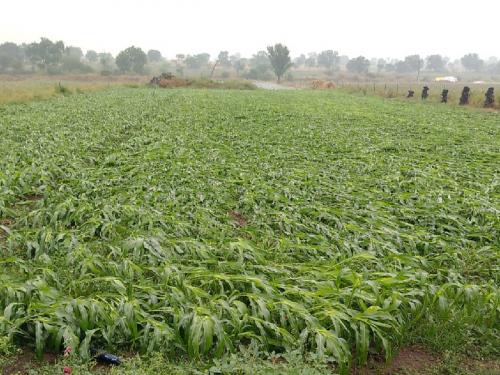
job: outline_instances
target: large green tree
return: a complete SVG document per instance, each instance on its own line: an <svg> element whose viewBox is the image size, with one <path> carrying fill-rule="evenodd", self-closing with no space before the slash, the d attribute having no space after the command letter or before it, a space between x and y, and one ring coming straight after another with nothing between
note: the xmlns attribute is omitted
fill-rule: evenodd
<svg viewBox="0 0 500 375"><path fill-rule="evenodd" d="M276 74L278 83L282 80L281 79L288 69L293 65L291 61L289 49L285 46L279 43L272 46L268 46L267 51L268 57L274 72Z"/></svg>
<svg viewBox="0 0 500 375"><path fill-rule="evenodd" d="M26 49L26 55L33 65L35 65L41 69L46 69L47 67L56 65L60 63L62 59L65 49L64 43L61 41L53 42L46 38L41 38L39 43L34 42L28 45Z"/></svg>
<svg viewBox="0 0 500 375"><path fill-rule="evenodd" d="M295 58L294 61L294 65L297 66L304 66L306 62L306 58L305 54L301 54L301 55Z"/></svg>
<svg viewBox="0 0 500 375"><path fill-rule="evenodd" d="M382 58L381 58L377 60L377 72L379 73L386 68L387 64L386 60Z"/></svg>
<svg viewBox="0 0 500 375"><path fill-rule="evenodd" d="M67 72L76 72L87 73L93 70L87 65L82 62L83 54L82 50L78 47L69 46L65 48L65 50L62 59L62 69Z"/></svg>
<svg viewBox="0 0 500 375"><path fill-rule="evenodd" d="M347 70L351 72L358 73L367 73L370 65L370 61L364 57L363 56L359 56L359 57L351 59L350 59L346 65Z"/></svg>
<svg viewBox="0 0 500 375"><path fill-rule="evenodd" d="M431 55L426 58L426 68L432 71L439 72L444 72L446 69L446 61L441 55L437 54L433 55Z"/></svg>
<svg viewBox="0 0 500 375"><path fill-rule="evenodd" d="M270 70L271 66L271 65L266 51L258 51L256 54L252 55L252 56L249 61L249 64L251 68L265 67Z"/></svg>
<svg viewBox="0 0 500 375"><path fill-rule="evenodd" d="M149 50L147 53L148 60L151 62L161 62L163 58L163 57L160 51L156 50Z"/></svg>
<svg viewBox="0 0 500 375"><path fill-rule="evenodd" d="M187 67L191 69L200 69L205 67L209 64L210 58L210 54L206 53L199 53L201 54L192 55L188 55L184 60Z"/></svg>
<svg viewBox="0 0 500 375"><path fill-rule="evenodd" d="M461 62L465 69L466 69L470 71L479 71L483 68L484 64L484 61L475 53L471 53L466 55L461 58Z"/></svg>
<svg viewBox="0 0 500 375"><path fill-rule="evenodd" d="M240 54L238 53L237 53L229 57L232 66L236 72L237 76L241 75L240 74L245 68L247 64L247 59L242 58Z"/></svg>
<svg viewBox="0 0 500 375"><path fill-rule="evenodd" d="M105 52L102 52L98 54L98 58L99 62L101 65L103 70L109 70L113 69L115 62L115 60L113 56L109 53Z"/></svg>
<svg viewBox="0 0 500 375"><path fill-rule="evenodd" d="M85 56L86 60L93 63L97 62L99 59L99 57L96 51L92 50L88 50Z"/></svg>
<svg viewBox="0 0 500 375"><path fill-rule="evenodd" d="M330 70L334 70L338 67L339 61L339 55L337 51L329 50L325 50L327 51L322 51L318 56L317 61L318 65L322 66L327 69Z"/></svg>
<svg viewBox="0 0 500 375"><path fill-rule="evenodd" d="M7 42L0 45L0 72L5 72L18 71L22 70L23 66L24 58L24 52L22 48L14 43Z"/></svg>
<svg viewBox="0 0 500 375"><path fill-rule="evenodd" d="M226 67L230 67L231 65L231 61L229 57L229 52L227 51L220 51L218 55L217 61L220 66Z"/></svg>
<svg viewBox="0 0 500 375"><path fill-rule="evenodd" d="M147 62L147 57L142 49L134 46L132 46L124 50L119 53L116 59L116 64L122 72L134 72L140 74L144 72L144 67Z"/></svg>
<svg viewBox="0 0 500 375"><path fill-rule="evenodd" d="M308 52L308 56L305 62L305 65L308 67L315 67L317 64L317 60L318 56L317 53L313 52L309 53Z"/></svg>
<svg viewBox="0 0 500 375"><path fill-rule="evenodd" d="M406 56L404 62L405 64L408 68L409 72L416 72L420 71L423 65L423 61L419 55L409 55L411 56Z"/></svg>

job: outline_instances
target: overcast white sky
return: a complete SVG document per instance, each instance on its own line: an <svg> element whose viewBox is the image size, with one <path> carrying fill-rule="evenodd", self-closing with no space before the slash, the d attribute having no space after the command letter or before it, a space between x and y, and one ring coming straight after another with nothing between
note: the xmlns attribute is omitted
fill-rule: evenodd
<svg viewBox="0 0 500 375"><path fill-rule="evenodd" d="M43 36L87 49L116 53L132 44L145 49L159 49L167 58L179 53L191 54L205 51L214 55L220 50L227 50L248 56L270 44L281 42L289 46L293 55L332 48L350 56L364 55L368 57L400 57L417 53L423 55L438 53L454 58L469 52L477 52L485 59L493 55L500 56L498 27L500 23L500 0L246 0L139 0L0 0L0 42L11 41L18 43L36 40Z"/></svg>

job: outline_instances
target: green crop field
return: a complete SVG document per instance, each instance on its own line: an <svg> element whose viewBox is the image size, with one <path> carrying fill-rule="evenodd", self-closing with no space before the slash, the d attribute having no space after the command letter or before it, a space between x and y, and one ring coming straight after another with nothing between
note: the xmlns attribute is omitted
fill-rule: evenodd
<svg viewBox="0 0 500 375"><path fill-rule="evenodd" d="M46 101L0 107L0 337L6 338L3 346L30 347L41 356L43 352L61 352L68 346L84 361L95 350L141 353L146 358L155 352L184 361L204 361L250 350L258 355L299 353L340 373L375 356L390 360L400 346L419 343L430 350L473 351L487 357L499 355L500 115L430 104L418 104L349 95L341 92L293 91L230 91L122 89L54 98Z"/></svg>

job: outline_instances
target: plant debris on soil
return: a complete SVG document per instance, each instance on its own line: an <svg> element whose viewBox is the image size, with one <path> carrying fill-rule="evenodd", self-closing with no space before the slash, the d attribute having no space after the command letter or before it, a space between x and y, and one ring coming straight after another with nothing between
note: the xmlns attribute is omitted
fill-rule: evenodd
<svg viewBox="0 0 500 375"><path fill-rule="evenodd" d="M238 226L243 227L247 225L247 221L243 215L237 212L233 211L229 211L229 215L235 222Z"/></svg>

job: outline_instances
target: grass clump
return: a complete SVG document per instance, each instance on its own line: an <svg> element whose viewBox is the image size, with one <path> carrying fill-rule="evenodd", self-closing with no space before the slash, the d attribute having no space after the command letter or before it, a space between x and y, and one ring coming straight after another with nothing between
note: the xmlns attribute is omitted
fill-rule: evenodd
<svg viewBox="0 0 500 375"><path fill-rule="evenodd" d="M245 80L235 80L233 79L229 80L225 80L219 81L202 78L196 79L190 81L190 86L194 88L217 89L242 90L253 90L257 88L252 82Z"/></svg>
<svg viewBox="0 0 500 375"><path fill-rule="evenodd" d="M252 90L257 88L252 82L244 80L225 80L219 81L206 78L197 78L191 79L178 78L174 77L170 79L162 79L158 86L162 88L178 88L187 87L197 89L218 89L241 90Z"/></svg>
<svg viewBox="0 0 500 375"><path fill-rule="evenodd" d="M12 355L16 353L18 351L7 336L3 336L1 337L0 338L0 357L7 357Z"/></svg>
<svg viewBox="0 0 500 375"><path fill-rule="evenodd" d="M58 95L68 95L73 92L78 94L104 90L114 87L123 86L127 84L132 84L143 87L145 77L128 76L120 77L106 77L86 75L80 76L76 75L56 76L51 77L38 75L28 75L16 76L0 75L0 106L7 104L24 103L35 101L45 100Z"/></svg>
<svg viewBox="0 0 500 375"><path fill-rule="evenodd" d="M55 90L57 94L62 94L60 95L68 96L72 94L72 92L68 87L63 85L59 82L55 87Z"/></svg>

